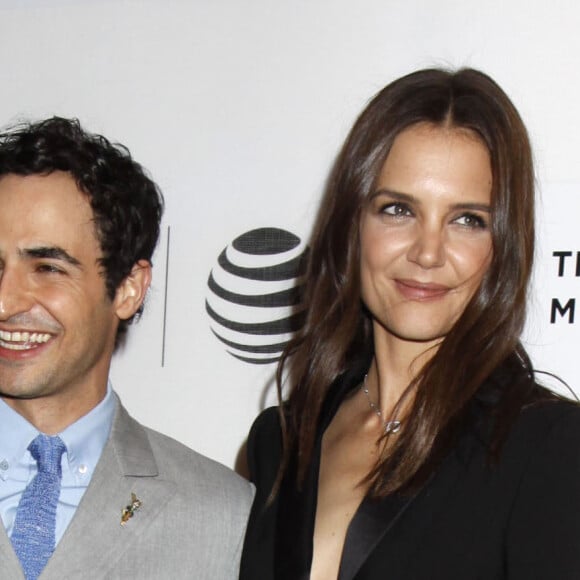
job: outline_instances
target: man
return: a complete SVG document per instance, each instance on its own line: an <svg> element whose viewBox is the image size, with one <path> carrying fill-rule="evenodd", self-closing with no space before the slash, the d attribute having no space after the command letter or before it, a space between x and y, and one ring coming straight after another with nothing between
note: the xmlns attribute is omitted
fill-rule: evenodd
<svg viewBox="0 0 580 580"><path fill-rule="evenodd" d="M251 485L226 469L169 438L144 427L129 416L107 382L112 353L134 317L140 313L151 278L151 257L157 241L162 210L162 195L125 148L83 131L77 121L54 118L0 134L0 516L0 575L2 579L40 578L45 579L224 579L237 578L240 552L252 495Z"/></svg>

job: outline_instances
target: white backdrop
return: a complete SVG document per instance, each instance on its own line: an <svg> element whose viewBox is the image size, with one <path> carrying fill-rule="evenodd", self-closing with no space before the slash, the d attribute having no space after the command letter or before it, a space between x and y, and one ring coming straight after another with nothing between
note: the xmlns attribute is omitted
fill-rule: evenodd
<svg viewBox="0 0 580 580"><path fill-rule="evenodd" d="M321 190L333 158L358 112L375 92L392 79L417 68L434 65L473 66L490 73L514 100L529 128L535 150L541 194L541 246L526 341L537 367L558 373L580 391L580 374L576 360L579 345L580 303L576 307L574 324L569 322L570 310L549 323L554 297L563 308L570 299L580 301L576 255L579 250L580 180L580 76L576 65L580 47L580 10L573 1L387 0L245 0L50 0L0 0L0 124L52 115L77 116L87 128L126 144L164 190L167 204L163 236L155 261L155 279L144 318L131 331L128 345L115 359L111 378L126 405L138 419L231 466L254 417L263 405L274 400L271 384L274 366L249 364L232 357L212 333L205 309L208 276L222 250L235 238L255 228L277 226L306 240ZM559 259L552 252L570 252L558 277Z"/></svg>

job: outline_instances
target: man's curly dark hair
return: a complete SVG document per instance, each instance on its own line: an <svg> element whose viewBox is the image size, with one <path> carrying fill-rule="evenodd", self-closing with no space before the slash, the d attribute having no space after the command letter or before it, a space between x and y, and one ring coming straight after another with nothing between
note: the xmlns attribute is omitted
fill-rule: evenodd
<svg viewBox="0 0 580 580"><path fill-rule="evenodd" d="M14 174L22 176L35 175L47 175L55 171L68 172L74 179L79 189L86 194L92 208L98 238L102 253L100 260L108 296L112 301L118 287L139 260L150 261L158 240L163 209L163 197L158 187L148 176L142 166L133 160L128 149L120 144L112 144L103 136L89 133L84 130L77 119L53 117L39 122L18 125L0 133L0 176ZM119 323L117 340L126 332L128 324L142 312L143 305L134 317Z"/></svg>

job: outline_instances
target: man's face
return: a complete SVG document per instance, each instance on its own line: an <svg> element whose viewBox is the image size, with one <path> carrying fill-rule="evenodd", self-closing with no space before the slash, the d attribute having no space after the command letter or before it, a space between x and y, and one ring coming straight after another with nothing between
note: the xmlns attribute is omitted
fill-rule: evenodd
<svg viewBox="0 0 580 580"><path fill-rule="evenodd" d="M26 416L26 410L31 401L56 402L61 410L75 419L98 403L105 393L107 377L119 318L125 316L119 294L112 301L108 298L98 262L101 252L94 225L92 210L86 196L78 188L69 173L55 172L45 176L26 176L8 175L0 178L0 393L7 403Z"/></svg>

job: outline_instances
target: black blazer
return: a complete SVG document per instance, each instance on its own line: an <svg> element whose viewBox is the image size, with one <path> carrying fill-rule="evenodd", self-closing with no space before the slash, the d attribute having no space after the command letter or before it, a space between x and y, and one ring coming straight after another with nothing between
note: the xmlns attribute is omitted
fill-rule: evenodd
<svg viewBox="0 0 580 580"><path fill-rule="evenodd" d="M412 497L396 494L379 501L365 499L350 523L341 560L339 580L580 580L580 407L569 402L553 401L526 407L516 419L506 439L498 462L490 464L487 454L490 434L490 411L498 401L497 386L492 380L478 395L472 406L473 419L455 447L421 491ZM257 491L247 530L240 576L242 580L308 580L312 557L312 543L317 496L317 483L322 435L345 395L361 382L361 372L352 372L340 379L333 387L323 410L314 457L302 491L296 490L293 466L289 470L273 503L267 504L281 456L281 432L276 408L267 409L255 421L248 440L248 459L251 476Z"/></svg>

